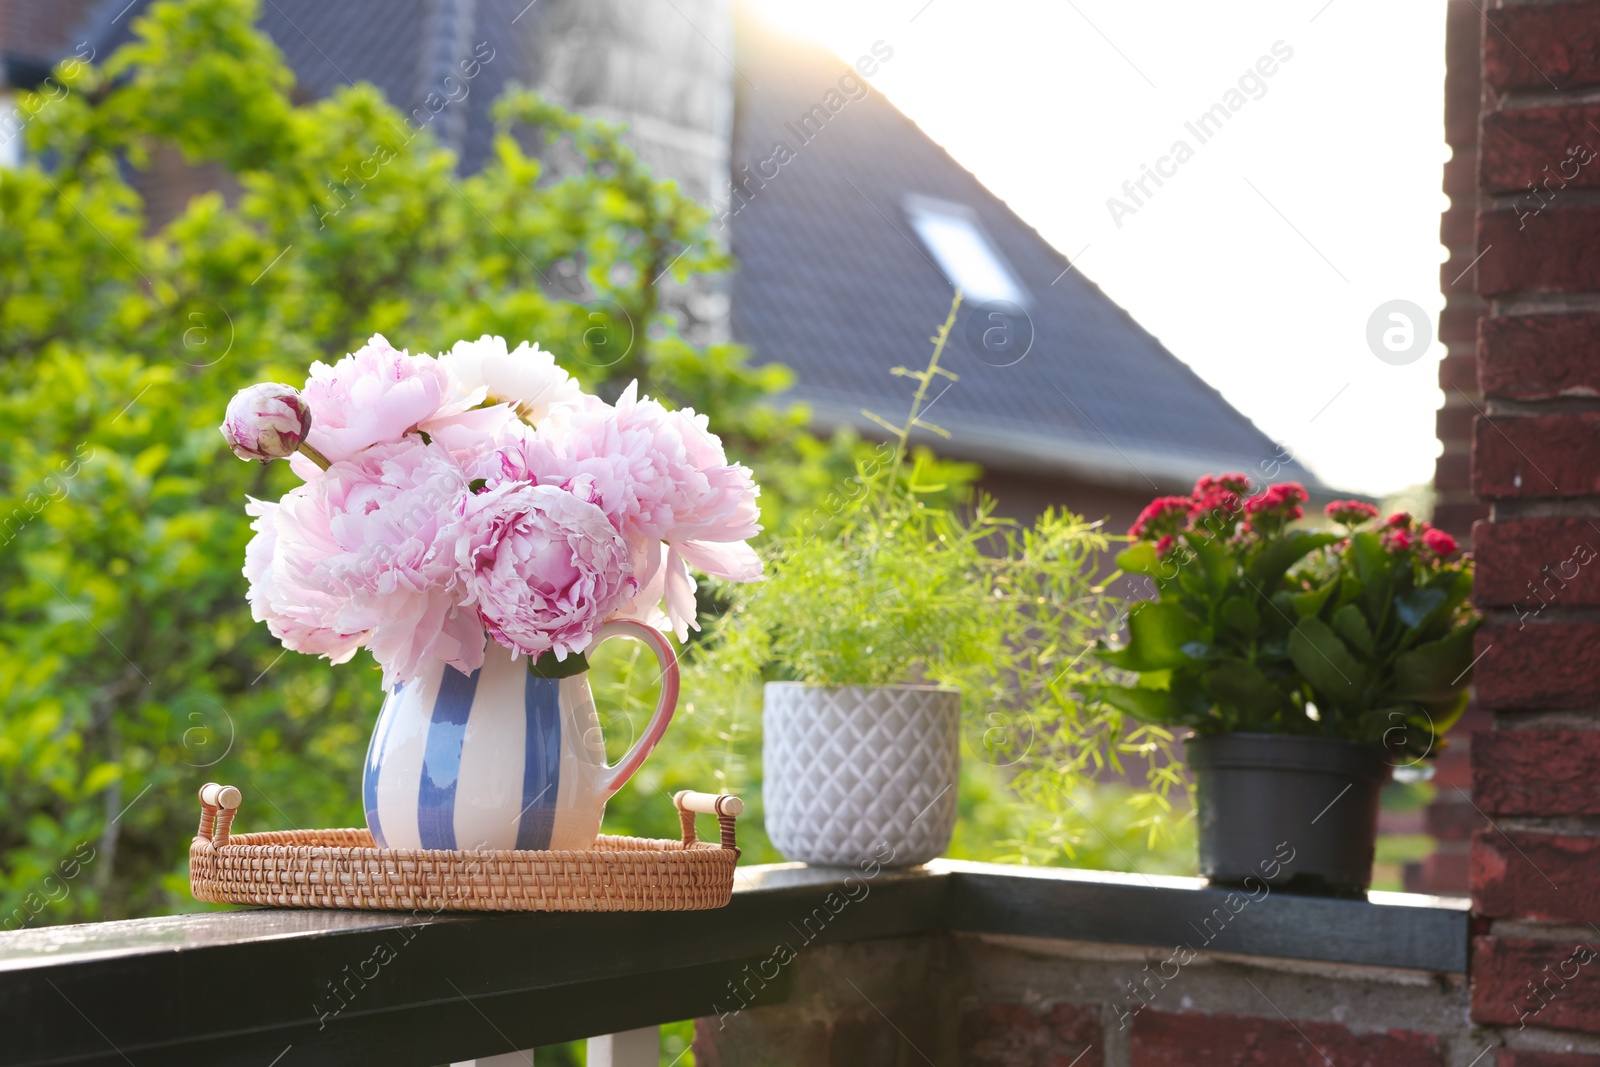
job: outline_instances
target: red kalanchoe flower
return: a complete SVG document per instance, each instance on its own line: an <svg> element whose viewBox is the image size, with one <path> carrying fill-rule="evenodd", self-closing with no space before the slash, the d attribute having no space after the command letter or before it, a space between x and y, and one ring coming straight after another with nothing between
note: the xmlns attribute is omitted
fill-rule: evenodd
<svg viewBox="0 0 1600 1067"><path fill-rule="evenodd" d="M1190 508L1188 529L1212 537L1224 537L1231 533L1243 515L1244 501L1239 493L1219 485L1212 485Z"/></svg>
<svg viewBox="0 0 1600 1067"><path fill-rule="evenodd" d="M1155 539L1164 534L1172 534L1178 532L1186 518L1194 501L1187 497L1168 496L1157 498L1144 508L1129 531L1129 535L1136 539Z"/></svg>
<svg viewBox="0 0 1600 1067"><path fill-rule="evenodd" d="M1260 495L1251 498L1245 505L1246 511L1251 515L1270 515L1287 520L1300 518L1304 511L1298 506L1308 500L1304 487L1294 481L1272 485Z"/></svg>
<svg viewBox="0 0 1600 1067"><path fill-rule="evenodd" d="M1389 516L1385 521L1384 525L1393 529L1409 529L1412 522L1412 517L1408 512L1398 511Z"/></svg>
<svg viewBox="0 0 1600 1067"><path fill-rule="evenodd" d="M1221 489L1230 491L1241 496L1249 492L1251 485L1250 477L1241 473L1232 472L1223 474L1202 476L1195 485L1193 495L1197 498L1204 498L1211 490Z"/></svg>
<svg viewBox="0 0 1600 1067"><path fill-rule="evenodd" d="M1331 502L1325 509L1325 514L1334 521L1347 526L1355 526L1376 517L1378 513L1377 507L1371 504L1354 500L1344 500Z"/></svg>
<svg viewBox="0 0 1600 1067"><path fill-rule="evenodd" d="M1397 528L1384 535L1384 545L1392 552L1399 552L1409 550L1412 546L1412 538L1410 532L1402 528Z"/></svg>
<svg viewBox="0 0 1600 1067"><path fill-rule="evenodd" d="M1167 534L1162 536L1156 544L1155 549L1156 553L1159 558L1164 558L1169 554L1173 547L1175 540L1173 534Z"/></svg>
<svg viewBox="0 0 1600 1067"><path fill-rule="evenodd" d="M1429 528L1422 535L1423 542L1429 550L1441 558L1447 558L1457 553L1459 547L1455 538L1446 532L1438 529Z"/></svg>

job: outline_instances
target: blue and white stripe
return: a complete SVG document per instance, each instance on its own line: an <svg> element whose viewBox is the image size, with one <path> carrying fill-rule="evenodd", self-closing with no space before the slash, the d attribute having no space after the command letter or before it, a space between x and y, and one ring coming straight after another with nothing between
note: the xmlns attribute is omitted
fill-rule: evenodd
<svg viewBox="0 0 1600 1067"><path fill-rule="evenodd" d="M588 690L582 677L558 680L533 677L524 658L507 656L491 645L490 659L469 677L442 663L389 694L373 736L364 772L363 793L368 825L379 847L438 849L547 849L558 839L592 840L594 827L579 827L591 817L570 807L577 796L568 796L563 812L563 700L572 701L575 686ZM568 758L569 776L586 777Z"/></svg>

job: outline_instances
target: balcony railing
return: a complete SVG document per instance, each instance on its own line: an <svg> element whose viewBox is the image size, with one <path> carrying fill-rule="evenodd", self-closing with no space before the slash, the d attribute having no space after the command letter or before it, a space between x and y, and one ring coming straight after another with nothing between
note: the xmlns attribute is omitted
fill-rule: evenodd
<svg viewBox="0 0 1600 1067"><path fill-rule="evenodd" d="M599 1034L619 1036L592 1044L591 1064L656 1063L652 1033L625 1033L688 1017L759 1028L763 1008L805 996L805 961L843 946L914 945L931 938L972 944L961 996L983 998L982 976L1062 953L1106 970L1102 1002L1115 1001L1122 967L1104 946L1165 950L1187 943L1209 958L1272 967L1275 975L1331 969L1337 981L1393 973L1460 976L1467 963L1468 917L1464 906L1429 897L1374 893L1367 902L1231 892L1188 879L941 861L916 871L848 870L781 865L741 869L731 905L709 912L608 914L422 914L275 910L243 910L0 933L0 1067L66 1064L112 1067L297 1067L526 1062L492 1057ZM924 1052L931 1062L956 1062L953 1051ZM887 980L928 983L927 974ZM876 1002L863 977L856 991Z"/></svg>

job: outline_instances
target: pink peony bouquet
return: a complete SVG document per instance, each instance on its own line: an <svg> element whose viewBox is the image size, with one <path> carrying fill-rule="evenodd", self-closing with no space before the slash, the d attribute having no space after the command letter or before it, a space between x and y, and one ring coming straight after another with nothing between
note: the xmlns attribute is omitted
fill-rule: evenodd
<svg viewBox="0 0 1600 1067"><path fill-rule="evenodd" d="M290 649L343 662L367 646L383 668L386 686L412 679L432 657L469 673L482 665L488 639L533 658L581 656L604 621L623 617L673 629L681 641L696 624L695 582L688 569L735 581L759 580L762 563L746 541L761 530L751 470L729 461L703 415L665 408L630 385L614 406L587 394L537 344L510 351L498 336L460 343L439 357L396 350L380 335L364 347L330 366L316 362L303 390L271 383L244 388L230 404L221 431L237 455L248 460L287 458L303 482L275 503L250 499L246 511L255 518L244 569L253 615Z"/></svg>

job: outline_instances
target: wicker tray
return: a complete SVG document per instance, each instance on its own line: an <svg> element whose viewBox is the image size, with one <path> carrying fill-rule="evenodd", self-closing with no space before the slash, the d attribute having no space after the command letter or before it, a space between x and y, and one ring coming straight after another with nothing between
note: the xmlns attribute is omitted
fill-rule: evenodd
<svg viewBox="0 0 1600 1067"><path fill-rule="evenodd" d="M200 791L202 816L190 849L192 895L201 901L288 907L447 911L649 911L713 909L729 903L737 858L734 823L744 806L737 796L682 792L675 797L684 836L679 841L599 835L591 851L462 851L378 849L367 829L293 830L232 835L230 829L242 797L235 787L209 784ZM720 845L698 841L693 823L696 811L717 815L721 832Z"/></svg>

